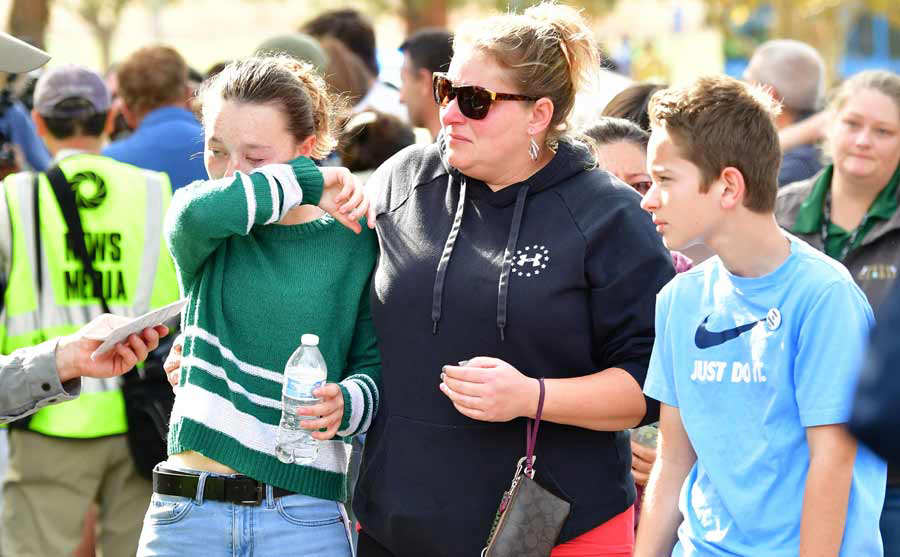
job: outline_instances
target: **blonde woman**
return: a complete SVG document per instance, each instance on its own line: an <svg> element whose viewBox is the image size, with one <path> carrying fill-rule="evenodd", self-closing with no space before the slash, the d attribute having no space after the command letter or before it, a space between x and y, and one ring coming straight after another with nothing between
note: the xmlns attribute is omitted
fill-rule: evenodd
<svg viewBox="0 0 900 557"><path fill-rule="evenodd" d="M503 491L508 488L517 460L525 454L525 419L535 415L539 396L538 378L546 377L546 397L537 448L536 481L573 504L553 555L631 555L635 488L629 464L628 428L655 419L656 410L641 393L653 339L653 307L656 292L674 275L671 259L639 205L639 194L596 168L589 150L570 140L567 124L576 92L597 69L592 34L575 9L546 3L516 15L502 15L459 28L448 73L433 76L443 133L433 145L409 147L385 163L366 183L373 193L381 253L373 281L373 312L384 362L383 401L369 434L353 506L361 525L359 556L450 557L478 555L484 546Z"/></svg>

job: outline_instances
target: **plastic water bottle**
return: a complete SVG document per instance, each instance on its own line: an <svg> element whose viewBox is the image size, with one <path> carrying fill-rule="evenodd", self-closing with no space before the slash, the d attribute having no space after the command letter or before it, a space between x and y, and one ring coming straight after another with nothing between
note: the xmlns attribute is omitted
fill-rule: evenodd
<svg viewBox="0 0 900 557"><path fill-rule="evenodd" d="M282 397L282 415L278 432L275 451L278 459L285 463L310 464L317 458L319 441L311 436L311 431L301 428L300 421L318 418L315 416L301 416L297 414L298 407L316 405L321 400L312 395L313 391L326 383L327 367L322 355L317 347L319 340L318 336L313 334L304 334L301 338L301 345L291 356L285 366Z"/></svg>

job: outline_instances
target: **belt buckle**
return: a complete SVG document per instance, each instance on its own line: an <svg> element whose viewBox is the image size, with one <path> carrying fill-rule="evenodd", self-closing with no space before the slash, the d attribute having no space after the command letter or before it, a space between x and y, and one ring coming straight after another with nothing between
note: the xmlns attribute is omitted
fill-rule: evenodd
<svg viewBox="0 0 900 557"><path fill-rule="evenodd" d="M256 482L255 499L245 500L240 500L237 504L249 506L259 506L262 502L265 497L265 484L261 482Z"/></svg>

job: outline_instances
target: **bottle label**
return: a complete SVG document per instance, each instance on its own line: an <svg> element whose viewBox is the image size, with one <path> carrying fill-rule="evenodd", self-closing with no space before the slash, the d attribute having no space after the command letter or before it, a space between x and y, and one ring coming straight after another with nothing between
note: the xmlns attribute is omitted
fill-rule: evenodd
<svg viewBox="0 0 900 557"><path fill-rule="evenodd" d="M309 382L294 378L286 378L284 386L284 395L296 399L306 399L315 398L312 392L325 384L324 380Z"/></svg>

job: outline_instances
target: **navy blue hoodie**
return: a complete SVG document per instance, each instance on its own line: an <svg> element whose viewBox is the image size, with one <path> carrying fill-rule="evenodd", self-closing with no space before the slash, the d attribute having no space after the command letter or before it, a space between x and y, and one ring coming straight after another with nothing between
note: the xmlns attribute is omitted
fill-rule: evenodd
<svg viewBox="0 0 900 557"><path fill-rule="evenodd" d="M529 179L494 192L483 182L464 176L444 162L439 139L434 145L409 147L388 161L369 180L376 194L377 224L381 253L373 280L372 309L383 358L382 399L367 441L353 508L366 532L398 557L477 557L486 541L498 503L525 451L525 419L493 424L464 417L439 390L441 366L480 356L499 357L530 377L562 378L583 376L612 367L623 368L643 385L654 337L654 296L674 275L671 258L640 205L637 192L597 168L582 145L562 142L554 159ZM587 531L626 510L635 499L628 435L542 422L537 444L536 481L571 502L571 513L558 542L562 543ZM659 406L648 400L648 421L655 420Z"/></svg>

